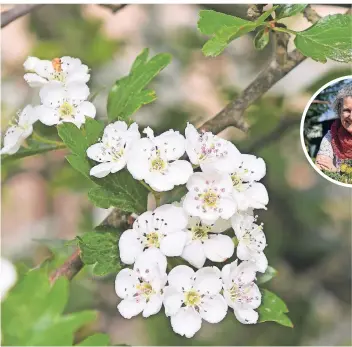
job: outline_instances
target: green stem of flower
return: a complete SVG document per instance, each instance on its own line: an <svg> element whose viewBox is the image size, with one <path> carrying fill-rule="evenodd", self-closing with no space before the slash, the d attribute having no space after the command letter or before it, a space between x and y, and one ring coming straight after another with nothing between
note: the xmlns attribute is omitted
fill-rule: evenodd
<svg viewBox="0 0 352 347"><path fill-rule="evenodd" d="M65 146L63 142L56 141L44 138L37 133L35 132L34 131L32 135L33 139L34 139L40 142L53 145L64 147Z"/></svg>
<svg viewBox="0 0 352 347"><path fill-rule="evenodd" d="M270 26L268 27L275 31L289 33L293 35L297 35L297 32L286 28L276 27L271 28Z"/></svg>
<svg viewBox="0 0 352 347"><path fill-rule="evenodd" d="M139 180L140 183L151 192L154 194L155 193L153 189L147 184L142 180Z"/></svg>
<svg viewBox="0 0 352 347"><path fill-rule="evenodd" d="M153 194L155 198L156 203L156 207L159 207L160 205L161 197L161 193L159 192L155 192L154 190Z"/></svg>

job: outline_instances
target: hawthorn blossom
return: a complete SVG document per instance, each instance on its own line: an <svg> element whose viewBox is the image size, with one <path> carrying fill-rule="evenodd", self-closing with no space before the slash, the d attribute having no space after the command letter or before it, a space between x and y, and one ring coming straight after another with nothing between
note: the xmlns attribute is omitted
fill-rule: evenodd
<svg viewBox="0 0 352 347"><path fill-rule="evenodd" d="M254 155L242 154L236 168L229 172L233 185L233 195L237 203L239 210L247 210L248 208L265 209L269 200L267 191L265 187L262 183L257 182L265 176L266 172L266 167L264 159L255 157Z"/></svg>
<svg viewBox="0 0 352 347"><path fill-rule="evenodd" d="M155 248L162 257L169 256L181 256L187 237L185 230L188 221L187 216L182 208L170 204L166 204L157 208L153 211L148 211L140 215L135 221L132 228L122 233L119 242L119 249L121 261L126 264L133 264L141 253L148 248Z"/></svg>
<svg viewBox="0 0 352 347"><path fill-rule="evenodd" d="M117 274L115 282L115 289L116 293L122 300L117 307L120 313L123 317L128 319L142 312L143 317L148 317L159 312L162 306L164 294L163 290L167 281L166 268L166 262L164 267L154 261L155 254L153 255L146 251L141 255L143 259L138 259L134 265L133 269L126 268L122 270ZM140 270L140 264L144 267L145 271Z"/></svg>
<svg viewBox="0 0 352 347"><path fill-rule="evenodd" d="M165 287L164 294L164 300L165 314L170 317L172 327L175 333L190 338L201 328L202 319L210 323L219 323L226 315L228 307L224 298L220 293L222 288L221 273L219 269L215 267L206 267L202 268L195 273L193 269L184 265L179 265L172 269L168 275L168 281L169 285Z"/></svg>
<svg viewBox="0 0 352 347"><path fill-rule="evenodd" d="M5 133L3 143L3 147L1 150L0 154L13 154L17 152L24 141L28 137L32 134L33 130L33 125L38 119L36 111L31 105L27 105L22 111L18 113L18 118L15 124L13 124L9 127Z"/></svg>
<svg viewBox="0 0 352 347"><path fill-rule="evenodd" d="M219 218L215 223L211 225L203 224L199 217L194 217L190 216L188 220L187 230L187 240L186 245L181 256L193 266L199 269L204 265L207 258L214 262L223 262L234 254L234 244L230 236L219 234L230 227L230 222Z"/></svg>
<svg viewBox="0 0 352 347"><path fill-rule="evenodd" d="M201 221L206 224L212 224L220 217L226 220L230 218L236 211L236 204L232 196L232 182L228 174L223 174L213 171L211 172L198 172L193 174L187 182L187 186L188 192L185 197L183 203L183 207L189 215L200 217Z"/></svg>
<svg viewBox="0 0 352 347"><path fill-rule="evenodd" d="M138 130L138 124L134 123L128 127L126 123L118 120L117 122L109 124L104 130L103 136L100 142L94 144L87 149L87 156L92 159L100 163L92 168L90 171L90 175L100 178L107 176L110 173L116 173L125 167L127 162L127 156L130 149L134 142L140 139L140 134Z"/></svg>
<svg viewBox="0 0 352 347"><path fill-rule="evenodd" d="M23 65L27 72L24 76L24 78L30 87L42 87L50 82L62 85L67 86L71 83L79 83L84 84L88 82L90 78L88 71L88 67L82 63L80 59L66 56L61 58L56 58L51 61L47 60L41 60L35 57L29 56Z"/></svg>
<svg viewBox="0 0 352 347"><path fill-rule="evenodd" d="M0 301L3 301L8 292L13 286L16 282L17 278L17 274L15 266L8 260L4 258L1 257L0 260L1 275L0 280Z"/></svg>
<svg viewBox="0 0 352 347"><path fill-rule="evenodd" d="M254 282L256 275L256 266L252 263L247 261L241 262L238 266L238 259L230 264L225 265L222 270L222 275L224 291L223 294L229 307L233 308L237 320L244 324L255 324L258 320L258 313L254 310L260 306L261 302L261 294L258 287Z"/></svg>
<svg viewBox="0 0 352 347"><path fill-rule="evenodd" d="M253 262L256 266L258 271L263 273L267 270L268 263L267 259L263 251L266 246L266 239L265 235L263 231L263 224L259 225L255 223L256 219L253 215L253 210L249 210L245 212L239 212L234 215L231 219L232 226L235 232L235 234L238 240L237 251L237 257L241 260L247 260Z"/></svg>
<svg viewBox="0 0 352 347"><path fill-rule="evenodd" d="M127 160L127 168L134 178L138 180L144 180L153 189L158 192L171 190L176 185L185 184L193 173L193 169L190 163L185 160L178 160L185 153L185 139L180 133L173 130L166 131L160 135L155 137L152 129L148 127L143 132L147 134L147 138L143 138L136 142L131 149L130 154Z"/></svg>
<svg viewBox="0 0 352 347"><path fill-rule="evenodd" d="M50 126L62 123L63 122L69 122L73 123L78 127L85 123L85 117L95 118L96 112L95 106L90 102L85 100L89 97L89 89L85 84L72 83L67 87L65 88L57 84L49 84L41 89L40 94L42 105L36 107L39 119L44 124Z"/></svg>
<svg viewBox="0 0 352 347"><path fill-rule="evenodd" d="M185 130L186 142L186 152L193 165L200 165L202 171L212 171L215 169L220 169L225 172L230 172L236 167L236 163L240 160L241 155L237 148L232 143L217 136L210 132L199 133L192 124L188 123Z"/></svg>

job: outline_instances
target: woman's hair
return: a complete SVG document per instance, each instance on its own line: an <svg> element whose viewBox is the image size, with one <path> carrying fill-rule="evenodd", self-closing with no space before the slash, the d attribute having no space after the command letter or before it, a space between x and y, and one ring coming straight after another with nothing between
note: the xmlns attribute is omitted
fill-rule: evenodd
<svg viewBox="0 0 352 347"><path fill-rule="evenodd" d="M352 80L351 83L349 83L339 90L337 94L333 104L333 109L338 117L340 118L341 116L341 112L344 98L348 97L352 97Z"/></svg>

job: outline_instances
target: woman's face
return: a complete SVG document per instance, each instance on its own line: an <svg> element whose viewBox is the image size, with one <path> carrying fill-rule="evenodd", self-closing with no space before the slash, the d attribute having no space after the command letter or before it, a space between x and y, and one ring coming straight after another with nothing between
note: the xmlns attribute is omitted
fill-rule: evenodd
<svg viewBox="0 0 352 347"><path fill-rule="evenodd" d="M345 98L344 98L342 107L341 116L341 122L344 128L351 134L352 134L352 96L350 96Z"/></svg>

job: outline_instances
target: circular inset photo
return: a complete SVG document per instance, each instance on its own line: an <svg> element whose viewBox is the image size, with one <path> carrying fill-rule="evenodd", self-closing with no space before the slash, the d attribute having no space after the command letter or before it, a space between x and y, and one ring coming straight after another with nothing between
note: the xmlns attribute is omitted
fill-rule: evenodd
<svg viewBox="0 0 352 347"><path fill-rule="evenodd" d="M305 109L301 123L301 141L303 149L307 158L316 171L325 178L334 183L347 187L352 187L352 75L348 75L331 81L317 91L310 100Z"/></svg>

